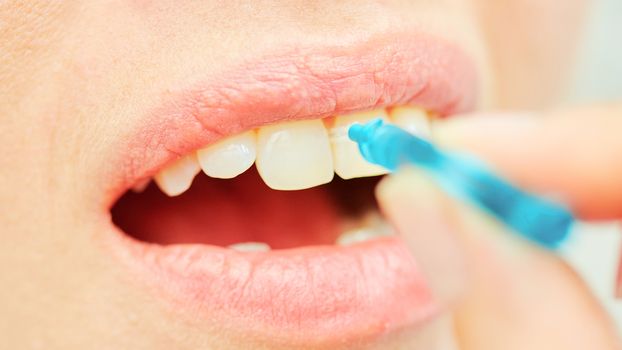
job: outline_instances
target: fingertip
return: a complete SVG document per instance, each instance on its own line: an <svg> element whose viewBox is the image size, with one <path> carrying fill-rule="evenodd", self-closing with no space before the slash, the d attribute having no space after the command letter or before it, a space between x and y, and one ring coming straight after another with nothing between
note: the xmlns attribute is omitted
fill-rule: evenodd
<svg viewBox="0 0 622 350"><path fill-rule="evenodd" d="M391 224L405 241L417 262L433 293L445 303L450 304L456 301L465 289L466 275L464 256L449 217L451 204L432 179L427 176L423 171L413 168L406 168L393 175L384 178L375 190L382 211Z"/></svg>

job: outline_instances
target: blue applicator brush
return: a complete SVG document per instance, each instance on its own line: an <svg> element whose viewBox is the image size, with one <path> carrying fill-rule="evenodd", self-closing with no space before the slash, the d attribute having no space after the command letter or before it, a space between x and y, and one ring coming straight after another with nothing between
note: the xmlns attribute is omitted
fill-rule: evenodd
<svg viewBox="0 0 622 350"><path fill-rule="evenodd" d="M430 142L414 135L394 125L386 124L379 118L363 125L353 124L348 131L349 138L358 143L359 150L367 161L384 167L391 171L395 171L401 166L409 164L415 165L427 170L443 189L454 195L474 203L491 214L521 236L549 249L556 249L566 240L575 221L572 213L561 205L526 192L511 184L494 173L483 163L474 158L443 151Z"/></svg>

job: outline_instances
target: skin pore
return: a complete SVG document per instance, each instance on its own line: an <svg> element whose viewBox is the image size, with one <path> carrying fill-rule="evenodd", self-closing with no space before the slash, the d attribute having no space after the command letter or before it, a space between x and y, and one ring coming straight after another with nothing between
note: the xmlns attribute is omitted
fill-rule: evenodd
<svg viewBox="0 0 622 350"><path fill-rule="evenodd" d="M176 349L211 348L286 348L287 344L271 344L269 340L228 334L189 315L179 315L162 306L157 298L131 282L116 263L112 263L97 239L99 226L93 213L100 208L106 164L101 161L116 153L120 142L162 98L162 92L209 74L218 74L244 62L290 46L346 46L351 42L372 38L379 32L398 31L415 26L458 45L473 58L481 79L480 108L537 108L550 106L563 89L586 7L583 1L551 0L506 1L484 0L404 1L257 1L241 2L207 1L118 1L103 2L87 1L69 2L7 1L0 4L0 133L3 146L0 157L0 284L0 335L0 348ZM409 344L428 344L429 339L448 335L403 332L382 340L395 348L409 348Z"/></svg>

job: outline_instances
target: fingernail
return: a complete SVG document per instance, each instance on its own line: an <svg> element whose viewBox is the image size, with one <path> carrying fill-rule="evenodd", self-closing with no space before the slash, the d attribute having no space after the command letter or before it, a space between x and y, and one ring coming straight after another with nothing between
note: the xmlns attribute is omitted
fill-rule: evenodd
<svg viewBox="0 0 622 350"><path fill-rule="evenodd" d="M421 171L409 168L387 177L379 184L376 190L376 195L383 213L405 241L412 252L422 272L435 296L447 302L455 301L464 289L466 269L458 238L455 234L452 221L452 204L441 190Z"/></svg>

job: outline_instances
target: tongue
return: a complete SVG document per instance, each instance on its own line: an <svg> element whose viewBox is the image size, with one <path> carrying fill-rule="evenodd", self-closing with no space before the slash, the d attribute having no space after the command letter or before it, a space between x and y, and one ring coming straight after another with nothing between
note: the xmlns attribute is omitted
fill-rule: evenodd
<svg viewBox="0 0 622 350"><path fill-rule="evenodd" d="M213 179L201 174L196 177L190 189L179 197L168 197L159 191L156 186L150 185L144 192L139 194L128 192L116 203L112 210L113 221L125 232L138 239L154 243L165 244L198 243L226 246L242 242L265 242L275 249L280 249L308 245L333 244L340 231L340 219L339 208L325 186L299 191L276 191L266 187L254 168L234 179L228 180Z"/></svg>

